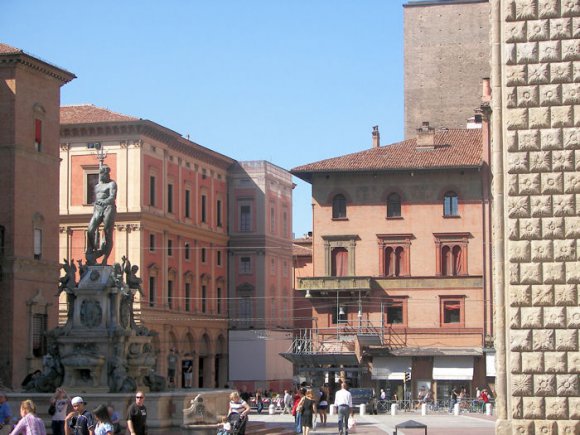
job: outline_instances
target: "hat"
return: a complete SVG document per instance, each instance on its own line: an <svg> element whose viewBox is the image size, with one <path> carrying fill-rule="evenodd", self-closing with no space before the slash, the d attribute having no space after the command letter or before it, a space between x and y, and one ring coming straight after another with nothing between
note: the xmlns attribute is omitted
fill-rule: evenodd
<svg viewBox="0 0 580 435"><path fill-rule="evenodd" d="M85 404L85 403L82 397L78 396L74 397L71 402L73 404L71 405L81 404Z"/></svg>

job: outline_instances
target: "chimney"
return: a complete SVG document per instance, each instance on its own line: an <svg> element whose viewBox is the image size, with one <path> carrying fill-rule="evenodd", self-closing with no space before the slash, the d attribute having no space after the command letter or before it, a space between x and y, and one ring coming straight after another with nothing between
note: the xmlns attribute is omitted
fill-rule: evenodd
<svg viewBox="0 0 580 435"><path fill-rule="evenodd" d="M417 148L433 148L435 144L435 129L429 125L429 122L424 121L421 127L417 129Z"/></svg>
<svg viewBox="0 0 580 435"><path fill-rule="evenodd" d="M377 148L380 147L380 138L379 127L377 126L373 126L372 137L372 146L373 148Z"/></svg>

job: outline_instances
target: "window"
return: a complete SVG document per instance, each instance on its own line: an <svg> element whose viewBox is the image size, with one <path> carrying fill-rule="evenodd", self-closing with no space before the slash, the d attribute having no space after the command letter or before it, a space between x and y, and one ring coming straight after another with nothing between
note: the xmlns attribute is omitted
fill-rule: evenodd
<svg viewBox="0 0 580 435"><path fill-rule="evenodd" d="M270 212L270 232L273 234L275 234L276 225L275 212L275 208L272 206L271 205Z"/></svg>
<svg viewBox="0 0 580 435"><path fill-rule="evenodd" d="M222 254L221 250L217 250L216 253L216 262L217 266L222 266Z"/></svg>
<svg viewBox="0 0 580 435"><path fill-rule="evenodd" d="M201 262L204 263L206 262L206 248L201 248Z"/></svg>
<svg viewBox="0 0 580 435"><path fill-rule="evenodd" d="M185 283L185 310L186 312L190 312L191 310L191 284L189 283Z"/></svg>
<svg viewBox="0 0 580 435"><path fill-rule="evenodd" d="M386 276L397 277L402 275L402 270L404 258L404 248L400 247L390 247L385 248L385 268L384 275Z"/></svg>
<svg viewBox="0 0 580 435"><path fill-rule="evenodd" d="M185 190L185 199L184 210L185 218L190 218L191 216L191 191L189 190Z"/></svg>
<svg viewBox="0 0 580 435"><path fill-rule="evenodd" d="M35 119L35 149L38 153L42 151L42 121L39 119Z"/></svg>
<svg viewBox="0 0 580 435"><path fill-rule="evenodd" d="M217 227L222 227L222 202L221 200L217 200L216 207L216 223Z"/></svg>
<svg viewBox="0 0 580 435"><path fill-rule="evenodd" d="M173 184L168 184L167 187L167 212L169 213L173 213Z"/></svg>
<svg viewBox="0 0 580 435"><path fill-rule="evenodd" d="M201 221L202 223L206 223L207 221L207 196L203 194L202 193L201 200Z"/></svg>
<svg viewBox="0 0 580 435"><path fill-rule="evenodd" d="M154 277L149 277L149 307L153 307L155 306L156 296L156 278Z"/></svg>
<svg viewBox="0 0 580 435"><path fill-rule="evenodd" d="M45 314L33 314L32 319L32 352L35 357L40 357L44 356L47 352L47 340L46 336L47 328L47 320L48 316Z"/></svg>
<svg viewBox="0 0 580 435"><path fill-rule="evenodd" d="M287 213L285 210L283 213L283 222L282 235L285 237L289 236L288 235L288 228Z"/></svg>
<svg viewBox="0 0 580 435"><path fill-rule="evenodd" d="M458 195L454 192L447 192L444 196L444 216L449 217L458 216Z"/></svg>
<svg viewBox="0 0 580 435"><path fill-rule="evenodd" d="M405 304L403 300L395 299L390 299L386 301L385 308L385 323L389 325L400 325L405 323L405 317L406 317L404 312L405 308Z"/></svg>
<svg viewBox="0 0 580 435"><path fill-rule="evenodd" d="M34 230L34 240L33 255L35 260L40 260L42 256L42 229L36 228Z"/></svg>
<svg viewBox="0 0 580 435"><path fill-rule="evenodd" d="M221 287L217 287L217 314L222 314L222 289Z"/></svg>
<svg viewBox="0 0 580 435"><path fill-rule="evenodd" d="M282 273L284 277L288 276L288 270L287 263L288 262L284 261L283 260Z"/></svg>
<svg viewBox="0 0 580 435"><path fill-rule="evenodd" d="M172 256L172 241L170 238L167 242L167 254L168 256Z"/></svg>
<svg viewBox="0 0 580 435"><path fill-rule="evenodd" d="M168 280L167 285L167 304L169 309L172 309L173 307L173 297L174 299L173 290L173 282L172 280Z"/></svg>
<svg viewBox="0 0 580 435"><path fill-rule="evenodd" d="M201 306L202 313L206 313L207 309L207 287L206 285L202 285Z"/></svg>
<svg viewBox="0 0 580 435"><path fill-rule="evenodd" d="M396 193L391 193L387 199L387 217L390 218L401 217L401 200L400 196Z"/></svg>
<svg viewBox="0 0 580 435"><path fill-rule="evenodd" d="M252 316L252 305L251 300L249 296L242 296L239 301L239 321L241 326L249 326L251 322Z"/></svg>
<svg viewBox="0 0 580 435"><path fill-rule="evenodd" d="M190 258L190 245L189 243L185 243L184 248L184 256L186 260L189 260Z"/></svg>
<svg viewBox="0 0 580 435"><path fill-rule="evenodd" d="M152 175L150 176L149 185L149 205L151 206L155 206L156 204L156 177Z"/></svg>
<svg viewBox="0 0 580 435"><path fill-rule="evenodd" d="M344 195L340 194L334 196L332 203L332 219L346 219L347 215L346 214L346 199Z"/></svg>
<svg viewBox="0 0 580 435"><path fill-rule="evenodd" d="M468 275L468 240L472 237L470 233L435 233L436 255L436 265L437 275L442 276L464 276Z"/></svg>
<svg viewBox="0 0 580 435"><path fill-rule="evenodd" d="M149 237L149 250L150 252L154 252L155 250L155 236L154 234L150 234Z"/></svg>
<svg viewBox="0 0 580 435"><path fill-rule="evenodd" d="M240 232L250 232L251 230L251 209L250 205L242 205L240 208Z"/></svg>
<svg viewBox="0 0 580 435"><path fill-rule="evenodd" d="M251 272L251 258L249 257L241 257L240 260L240 273L243 274L250 274Z"/></svg>
<svg viewBox="0 0 580 435"><path fill-rule="evenodd" d="M462 316L463 306L463 299L441 298L441 308L442 312L441 314L442 324L445 325L462 326L463 322Z"/></svg>
<svg viewBox="0 0 580 435"><path fill-rule="evenodd" d="M331 255L331 276L339 277L344 276L348 276L348 249L341 247L337 247L332 250Z"/></svg>
<svg viewBox="0 0 580 435"><path fill-rule="evenodd" d="M276 262L274 258L272 258L271 261L271 274L274 275L276 274Z"/></svg>
<svg viewBox="0 0 580 435"><path fill-rule="evenodd" d="M94 204L96 199L95 192L95 188L99 181L99 175L98 171L96 172L85 172L85 187L86 191L85 196L85 204L89 205Z"/></svg>

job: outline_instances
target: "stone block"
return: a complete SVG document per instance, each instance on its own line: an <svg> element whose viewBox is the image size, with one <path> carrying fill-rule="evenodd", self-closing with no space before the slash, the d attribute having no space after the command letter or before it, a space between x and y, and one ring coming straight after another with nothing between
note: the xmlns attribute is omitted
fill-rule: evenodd
<svg viewBox="0 0 580 435"><path fill-rule="evenodd" d="M549 19L550 37L552 39L564 39L572 37L572 18L555 18L555 19Z"/></svg>
<svg viewBox="0 0 580 435"><path fill-rule="evenodd" d="M516 241L518 242L513 242L509 244L509 258L511 262L529 262L531 258L531 249L530 251L531 246L529 241Z"/></svg>
<svg viewBox="0 0 580 435"><path fill-rule="evenodd" d="M522 197L512 197L508 198L508 216L512 218L519 217L526 217L530 216L529 200L527 196Z"/></svg>
<svg viewBox="0 0 580 435"><path fill-rule="evenodd" d="M545 106L558 105L562 103L562 92L561 85L557 84L550 84L548 85L540 85L539 90L539 101L541 106Z"/></svg>
<svg viewBox="0 0 580 435"><path fill-rule="evenodd" d="M518 190L520 194L525 195L533 195L540 194L540 174L520 174L518 179L519 183Z"/></svg>
<svg viewBox="0 0 580 435"><path fill-rule="evenodd" d="M558 7L559 5L559 0L538 0L537 10L539 18L549 18L557 17L561 14ZM515 17L515 10L514 15Z"/></svg>
<svg viewBox="0 0 580 435"><path fill-rule="evenodd" d="M534 375L534 395L539 396L551 396L555 395L556 389L556 375L548 374L542 374L540 375Z"/></svg>
<svg viewBox="0 0 580 435"><path fill-rule="evenodd" d="M509 266L509 283L512 284L518 284L520 283L519 264L515 263L511 263Z"/></svg>
<svg viewBox="0 0 580 435"><path fill-rule="evenodd" d="M554 286L554 292L555 304L559 306L572 306L576 305L577 299L577 286L574 284L567 284L565 285L558 285Z"/></svg>
<svg viewBox="0 0 580 435"><path fill-rule="evenodd" d="M575 419L580 420L580 397L569 397L568 400L569 414L571 419ZM577 431L576 434L578 433Z"/></svg>
<svg viewBox="0 0 580 435"><path fill-rule="evenodd" d="M532 304L535 306L549 306L554 304L554 287L551 285L533 285L532 288Z"/></svg>
<svg viewBox="0 0 580 435"><path fill-rule="evenodd" d="M572 217L566 217L565 220L565 227L566 225L565 236L567 238L579 238L580 236L580 217L576 216Z"/></svg>
<svg viewBox="0 0 580 435"><path fill-rule="evenodd" d="M552 199L551 195L538 195L530 198L531 216L534 217L546 217L552 215Z"/></svg>
<svg viewBox="0 0 580 435"><path fill-rule="evenodd" d="M541 192L544 194L554 194L563 193L563 175L560 173L547 173L541 173Z"/></svg>
<svg viewBox="0 0 580 435"><path fill-rule="evenodd" d="M570 328L576 328L576 329L580 328L580 307L576 306L577 307L573 307L569 306L570 307L566 307L567 327Z"/></svg>
<svg viewBox="0 0 580 435"><path fill-rule="evenodd" d="M536 107L528 109L528 128L549 128L551 124L550 115L550 108L546 107Z"/></svg>
<svg viewBox="0 0 580 435"><path fill-rule="evenodd" d="M568 420L557 420L558 432L559 435L576 435L580 434L580 421Z"/></svg>
<svg viewBox="0 0 580 435"><path fill-rule="evenodd" d="M558 150L563 148L562 129L558 128L551 129L545 129L541 130L540 137L541 146L542 150Z"/></svg>
<svg viewBox="0 0 580 435"><path fill-rule="evenodd" d="M538 49L539 53L538 57L541 62L557 62L561 61L561 45L560 41L543 41L538 43Z"/></svg>
<svg viewBox="0 0 580 435"><path fill-rule="evenodd" d="M566 325L566 315L564 307L543 307L543 326L546 328L564 328Z"/></svg>
<svg viewBox="0 0 580 435"><path fill-rule="evenodd" d="M507 88L505 93L506 99L506 104L508 108L515 108L518 106L517 99L517 91L518 87L510 87L508 88Z"/></svg>
<svg viewBox="0 0 580 435"><path fill-rule="evenodd" d="M575 125L575 122L573 106L552 106L550 110L551 110L551 127L571 127ZM530 125L531 123L531 114L530 116Z"/></svg>
<svg viewBox="0 0 580 435"><path fill-rule="evenodd" d="M509 287L510 305L513 306L527 306L531 305L532 301L532 296L531 287L528 285L512 285Z"/></svg>
<svg viewBox="0 0 580 435"><path fill-rule="evenodd" d="M576 248L574 240L554 240L553 244L554 252L554 256L556 261L571 261L576 260Z"/></svg>
<svg viewBox="0 0 580 435"><path fill-rule="evenodd" d="M577 1L567 0L565 0L561 2L561 15L565 17L569 17L568 16L572 17L580 15L580 3Z"/></svg>
<svg viewBox="0 0 580 435"><path fill-rule="evenodd" d="M580 37L580 17L573 17L572 20L572 36L573 38L577 38Z"/></svg>
<svg viewBox="0 0 580 435"><path fill-rule="evenodd" d="M580 373L580 352L567 352L567 359L568 357L567 366L568 364L569 373Z"/></svg>
<svg viewBox="0 0 580 435"><path fill-rule="evenodd" d="M508 219L506 225L506 229L507 235L509 240L519 240L519 220L517 219Z"/></svg>
<svg viewBox="0 0 580 435"><path fill-rule="evenodd" d="M569 39L561 41L561 54L562 60L567 60L572 61L580 59L580 40L574 39Z"/></svg>
<svg viewBox="0 0 580 435"><path fill-rule="evenodd" d="M535 0L515 0L515 20L528 20L537 18L537 6Z"/></svg>
<svg viewBox="0 0 580 435"><path fill-rule="evenodd" d="M567 374L565 375L556 375L557 385L557 393L559 397L566 396L575 397L579 395L579 390L578 375L574 374Z"/></svg>
<svg viewBox="0 0 580 435"><path fill-rule="evenodd" d="M527 37L528 41L547 41L550 37L550 24L549 20L543 19L545 20L538 20L528 21L526 25L527 29Z"/></svg>
<svg viewBox="0 0 580 435"><path fill-rule="evenodd" d="M522 397L516 396L518 397L512 397L512 418L513 418L517 420L521 420L523 417L523 401Z"/></svg>
<svg viewBox="0 0 580 435"><path fill-rule="evenodd" d="M526 26L526 21L517 21L513 22L508 22L505 24L505 28L506 42L510 43L525 42L527 37Z"/></svg>
<svg viewBox="0 0 580 435"><path fill-rule="evenodd" d="M580 62L575 61L574 63L573 61L573 73L572 71L573 77L573 82L580 82Z"/></svg>
<svg viewBox="0 0 580 435"><path fill-rule="evenodd" d="M514 420L512 423L512 429L511 433L519 435L534 435L534 421L526 420ZM523 407L525 406L522 399L522 415L523 413ZM507 433L509 432L504 432Z"/></svg>
<svg viewBox="0 0 580 435"><path fill-rule="evenodd" d="M558 351L578 351L578 331L575 329L556 329L555 332L555 349Z"/></svg>
<svg viewBox="0 0 580 435"><path fill-rule="evenodd" d="M507 67L507 74L508 85L516 85L528 83L531 84L546 84L550 82L549 73L550 69L549 64L545 63L539 64L529 64L527 70L527 75L525 69L521 68L524 65L519 65L512 67ZM513 68L510 71L508 68Z"/></svg>
<svg viewBox="0 0 580 435"><path fill-rule="evenodd" d="M517 148L510 150L513 151L517 151L518 149L521 151L535 151L540 150L540 130L522 130L517 132Z"/></svg>
<svg viewBox="0 0 580 435"><path fill-rule="evenodd" d="M520 263L520 279L521 283L526 284L542 284L542 274L541 263Z"/></svg>
<svg viewBox="0 0 580 435"><path fill-rule="evenodd" d="M511 373L521 373L522 371L521 353L517 352L510 352L509 355L510 361L510 365L509 365Z"/></svg>
<svg viewBox="0 0 580 435"><path fill-rule="evenodd" d="M543 280L544 284L563 284L566 282L565 273L565 267L564 263L558 262L547 262L543 263L542 262Z"/></svg>
<svg viewBox="0 0 580 435"><path fill-rule="evenodd" d="M542 307L523 307L518 309L520 310L521 326L523 328L542 328Z"/></svg>
<svg viewBox="0 0 580 435"><path fill-rule="evenodd" d="M557 430L557 426L556 421L551 421L546 420L542 421L535 421L534 424L535 429L534 429L536 434L549 435L558 435Z"/></svg>
<svg viewBox="0 0 580 435"><path fill-rule="evenodd" d="M551 351L555 350L555 334L554 330L548 329L536 329L532 331L533 339L533 351Z"/></svg>
<svg viewBox="0 0 580 435"><path fill-rule="evenodd" d="M545 401L546 411L546 418L553 420L560 419L564 419L568 418L568 402L566 398L552 397L546 397Z"/></svg>
<svg viewBox="0 0 580 435"><path fill-rule="evenodd" d="M555 216L571 216L575 214L574 199L574 195L553 195L553 211ZM563 178L566 180L566 177Z"/></svg>
<svg viewBox="0 0 580 435"><path fill-rule="evenodd" d="M528 374L523 374L519 375L512 375L512 396L528 396L532 394L533 390L533 379L532 375Z"/></svg>
<svg viewBox="0 0 580 435"><path fill-rule="evenodd" d="M567 83L572 81L572 63L570 61L566 62L550 63L550 76L552 83Z"/></svg>
<svg viewBox="0 0 580 435"><path fill-rule="evenodd" d="M579 264L577 260L573 262L569 262L565 263L566 271L566 282L570 284L576 284L580 283L580 262Z"/></svg>
<svg viewBox="0 0 580 435"><path fill-rule="evenodd" d="M544 398L540 397L523 397L523 403L524 419L543 419L545 414L545 405Z"/></svg>
<svg viewBox="0 0 580 435"><path fill-rule="evenodd" d="M516 174L507 174L507 178L506 176L507 182L509 195L518 195L518 175Z"/></svg>
<svg viewBox="0 0 580 435"><path fill-rule="evenodd" d="M564 218L554 217L556 218L542 218L542 234L544 239L559 239L563 238L564 234Z"/></svg>
<svg viewBox="0 0 580 435"><path fill-rule="evenodd" d="M528 124L528 113L527 109L523 109L519 108L520 109L508 109L506 115L505 119L508 130L512 130L523 129L527 128Z"/></svg>
<svg viewBox="0 0 580 435"><path fill-rule="evenodd" d="M566 128L562 129L563 137L563 144L565 149L578 149L580 145L580 129L574 127L571 128Z"/></svg>
<svg viewBox="0 0 580 435"><path fill-rule="evenodd" d="M535 373L543 373L544 370L543 355L542 353L530 352L525 352L521 354L522 363L521 361L521 368L522 372L534 374ZM555 386L555 379L554 384Z"/></svg>
<svg viewBox="0 0 580 435"><path fill-rule="evenodd" d="M568 83L561 85L561 93L562 97L561 101L565 104L569 104L571 105L580 103L580 83Z"/></svg>
<svg viewBox="0 0 580 435"><path fill-rule="evenodd" d="M554 150L551 154L552 166L552 170L555 172L574 171L574 155L573 151L569 150ZM574 193L573 191L569 193Z"/></svg>
<svg viewBox="0 0 580 435"><path fill-rule="evenodd" d="M566 352L544 352L544 365L546 373L566 373Z"/></svg>
<svg viewBox="0 0 580 435"><path fill-rule="evenodd" d="M520 308L515 308L513 307L509 309L510 317L509 321L509 325L511 329L519 329L520 327Z"/></svg>
<svg viewBox="0 0 580 435"><path fill-rule="evenodd" d="M533 346L532 345L532 330L510 330L511 341L511 345L510 347L512 351L531 351Z"/></svg>
<svg viewBox="0 0 580 435"><path fill-rule="evenodd" d="M569 172L564 174L564 191L571 194L576 193L580 193L580 174L576 172ZM573 207L575 202L573 196L572 199L569 203L570 206ZM572 164L573 160L571 159L566 161L567 164ZM563 170L572 170L573 168L568 169ZM572 153L568 156L571 157Z"/></svg>
<svg viewBox="0 0 580 435"><path fill-rule="evenodd" d="M530 86L517 86L517 106L521 108L522 107L531 107L539 105L539 87L534 85Z"/></svg>

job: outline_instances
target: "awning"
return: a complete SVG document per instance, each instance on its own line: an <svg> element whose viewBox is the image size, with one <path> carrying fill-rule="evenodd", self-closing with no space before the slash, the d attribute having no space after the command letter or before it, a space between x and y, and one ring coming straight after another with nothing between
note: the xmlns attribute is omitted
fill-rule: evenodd
<svg viewBox="0 0 580 435"><path fill-rule="evenodd" d="M371 378L377 380L397 380L402 381L404 378L404 372L411 372L412 362L412 357L374 357L373 359L371 373Z"/></svg>
<svg viewBox="0 0 580 435"><path fill-rule="evenodd" d="M488 352L490 353L486 353L486 376L489 377L496 377L495 354L496 356L495 352Z"/></svg>
<svg viewBox="0 0 580 435"><path fill-rule="evenodd" d="M474 358L469 356L435 356L433 363L433 380L472 380L473 376L473 372Z"/></svg>
<svg viewBox="0 0 580 435"><path fill-rule="evenodd" d="M325 365L339 368L342 366L355 366L359 364L358 358L355 353L325 353L320 352L318 353L280 353L281 356L298 366L308 366L313 367Z"/></svg>

